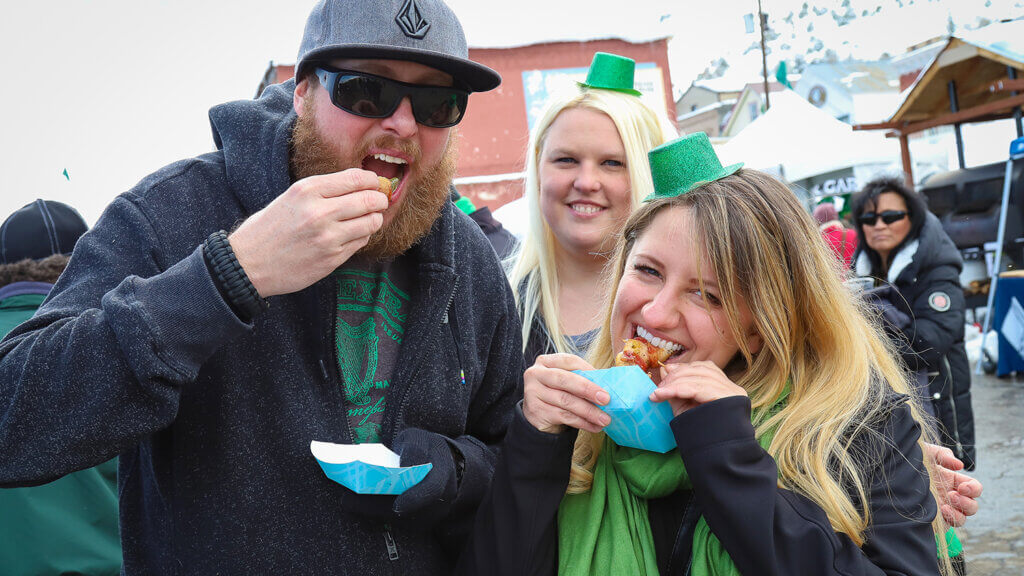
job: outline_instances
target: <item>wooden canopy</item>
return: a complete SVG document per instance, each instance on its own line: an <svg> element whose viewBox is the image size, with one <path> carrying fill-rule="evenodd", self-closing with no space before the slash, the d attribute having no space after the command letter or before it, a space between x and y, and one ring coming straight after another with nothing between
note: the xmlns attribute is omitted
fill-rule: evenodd
<svg viewBox="0 0 1024 576"><path fill-rule="evenodd" d="M922 72L898 109L888 121L882 123L854 125L855 130L889 129L887 136L900 139L904 172L908 185L914 185L907 136L937 126L954 125L961 168L963 168L963 146L959 126L968 122L981 122L1011 117L1017 118L1019 136L1021 132L1021 107L1024 103L1024 21L991 25L962 37L950 37L945 46Z"/></svg>

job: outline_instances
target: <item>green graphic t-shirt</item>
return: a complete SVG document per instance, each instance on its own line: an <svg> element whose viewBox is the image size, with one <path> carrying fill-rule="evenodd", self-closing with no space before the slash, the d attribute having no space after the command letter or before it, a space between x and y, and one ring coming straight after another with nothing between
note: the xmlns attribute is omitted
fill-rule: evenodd
<svg viewBox="0 0 1024 576"><path fill-rule="evenodd" d="M335 339L337 359L343 382L343 390L349 423L355 443L379 442L387 389L397 361L410 305L408 270L403 265L400 259L385 263L358 261L351 261L333 273L338 285Z"/></svg>

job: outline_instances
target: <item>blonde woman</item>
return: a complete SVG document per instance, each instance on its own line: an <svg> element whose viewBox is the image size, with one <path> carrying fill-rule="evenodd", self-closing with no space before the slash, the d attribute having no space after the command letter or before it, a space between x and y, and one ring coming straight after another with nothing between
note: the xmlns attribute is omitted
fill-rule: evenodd
<svg viewBox="0 0 1024 576"><path fill-rule="evenodd" d="M517 302L523 323L524 356L528 367L538 355L552 352L583 353L596 331L599 311L606 297L600 278L627 216L652 189L646 152L676 135L672 127L641 100L633 85L634 61L617 55L597 53L586 80L576 91L557 95L548 104L531 133L527 156L525 195L530 225L510 268L510 282L517 292Z"/></svg>
<svg viewBox="0 0 1024 576"><path fill-rule="evenodd" d="M614 294L588 361L566 353L544 356L525 374L525 398L506 438L489 495L485 499L462 568L466 573L575 574L940 574L935 535L945 531L921 448L920 413L886 338L842 286L833 261L808 214L785 185L762 173L719 165L706 139L694 134L650 152L656 195L627 221L611 272ZM675 416L670 425L679 449L662 454L618 447L600 432L610 419L596 406L607 403L608 393L573 371L610 367L622 340L646 333L673 354L654 378L658 386L650 399L669 403Z"/></svg>

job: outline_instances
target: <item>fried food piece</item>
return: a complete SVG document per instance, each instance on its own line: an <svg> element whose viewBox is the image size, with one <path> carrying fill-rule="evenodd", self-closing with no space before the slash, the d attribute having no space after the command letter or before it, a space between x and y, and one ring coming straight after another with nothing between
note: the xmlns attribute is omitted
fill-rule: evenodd
<svg viewBox="0 0 1024 576"><path fill-rule="evenodd" d="M382 176L378 176L378 190L386 195L389 201L391 200L392 193L398 186L399 182L399 178L392 178L390 179Z"/></svg>
<svg viewBox="0 0 1024 576"><path fill-rule="evenodd" d="M671 355L670 351L654 346L641 337L624 340L624 349L615 357L615 366L627 366L634 365L639 367L651 377L654 368L666 361Z"/></svg>

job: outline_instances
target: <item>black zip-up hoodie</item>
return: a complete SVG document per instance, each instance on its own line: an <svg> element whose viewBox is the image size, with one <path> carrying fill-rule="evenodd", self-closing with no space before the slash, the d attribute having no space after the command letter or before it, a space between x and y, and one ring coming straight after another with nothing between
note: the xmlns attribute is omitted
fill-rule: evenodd
<svg viewBox="0 0 1024 576"><path fill-rule="evenodd" d="M448 203L432 229L410 252L416 267L413 306L384 413L382 441L389 446L399 430L416 427L447 436L466 463L459 489L440 526L421 522L387 525L350 514L340 501L346 489L326 478L309 451L310 440L351 442L333 345L335 285L329 277L298 293L270 298L270 308L248 325L239 320L220 296L203 262L200 246L211 231L229 229L267 204L290 185L288 164L294 82L268 88L260 99L215 106L210 115L218 151L162 168L113 201L94 228L79 241L69 266L36 316L10 333L0 347L0 486L39 484L121 454L119 474L120 516L125 574L447 574L454 564L448 545L459 541L492 474L495 452L521 392L522 366L519 322L511 292L495 256L478 226Z"/></svg>

